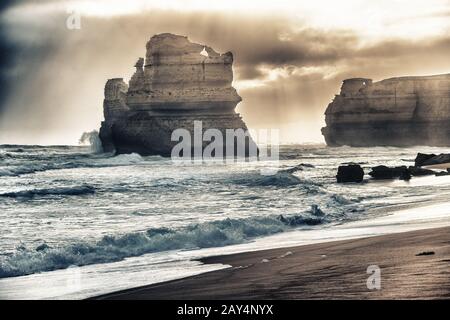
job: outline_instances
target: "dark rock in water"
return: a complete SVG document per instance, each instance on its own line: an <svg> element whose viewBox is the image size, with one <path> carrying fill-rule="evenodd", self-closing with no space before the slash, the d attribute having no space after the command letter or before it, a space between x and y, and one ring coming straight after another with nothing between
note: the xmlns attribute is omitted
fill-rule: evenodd
<svg viewBox="0 0 450 320"><path fill-rule="evenodd" d="M446 171L439 171L441 172L437 172L436 171L435 176L446 176L450 175L450 172Z"/></svg>
<svg viewBox="0 0 450 320"><path fill-rule="evenodd" d="M34 250L38 251L42 251L46 250L50 248L51 247L46 244L44 243L42 244L35 248L37 249Z"/></svg>
<svg viewBox="0 0 450 320"><path fill-rule="evenodd" d="M379 166L373 167L371 172L369 172L369 175L375 179L392 179L401 178L404 180L408 180L411 176L406 166L394 167L389 167L381 165L382 166Z"/></svg>
<svg viewBox="0 0 450 320"><path fill-rule="evenodd" d="M409 181L411 178L412 177L410 171L408 170L403 170L400 174L399 179L402 180Z"/></svg>
<svg viewBox="0 0 450 320"><path fill-rule="evenodd" d="M312 205L311 208L311 213L312 215L321 217L325 215L325 213L317 206L319 205Z"/></svg>
<svg viewBox="0 0 450 320"><path fill-rule="evenodd" d="M441 154L439 155L435 155L422 162L421 166L425 166L432 165L449 163L450 166L450 154Z"/></svg>
<svg viewBox="0 0 450 320"><path fill-rule="evenodd" d="M436 156L435 154L428 154L418 153L415 159L415 166L418 167L422 166L423 163L428 160Z"/></svg>
<svg viewBox="0 0 450 320"><path fill-rule="evenodd" d="M419 145L450 146L450 74L443 75L391 78L376 82L366 78L356 78L344 80L340 92L328 106L325 113L326 128L321 129L328 146L339 146L346 145L359 147L368 146L408 146Z"/></svg>
<svg viewBox="0 0 450 320"><path fill-rule="evenodd" d="M412 176L420 176L435 175L436 173L435 171L427 169L422 169L424 168L410 166L408 169L408 170Z"/></svg>
<svg viewBox="0 0 450 320"><path fill-rule="evenodd" d="M418 254L415 255L417 256L424 256L433 255L436 253L432 251L424 251L426 252L422 252Z"/></svg>
<svg viewBox="0 0 450 320"><path fill-rule="evenodd" d="M339 166L336 178L338 183L356 182L359 183L363 181L364 173L364 171L360 165L356 164L350 164L343 166Z"/></svg>
<svg viewBox="0 0 450 320"><path fill-rule="evenodd" d="M122 78L109 79L105 85L104 112L105 121L102 122L99 134L105 152L128 153L136 152L142 155L155 155L170 156L174 146L180 142L178 138L172 141L172 133L177 128L189 133L192 141L196 131L202 134L208 129L218 129L225 139L227 129L248 131L246 125L235 109L241 98L232 86L233 76L233 56L231 52L219 53L206 45L190 42L187 37L166 33L153 36L147 44L146 58L139 58L135 66L136 70L127 85ZM257 148L251 137L247 136L240 141L244 148L245 155ZM194 127L194 121L201 121L202 128ZM208 146L209 142L203 141L203 150ZM223 144L233 145L233 141L227 141ZM224 155L228 148L224 147Z"/></svg>
<svg viewBox="0 0 450 320"><path fill-rule="evenodd" d="M412 166L408 167L404 166L394 167L389 167L381 165L382 166L373 167L371 172L368 174L375 179L394 179L398 178L402 180L410 180L412 176L420 176L435 175L436 173L435 171L418 167Z"/></svg>

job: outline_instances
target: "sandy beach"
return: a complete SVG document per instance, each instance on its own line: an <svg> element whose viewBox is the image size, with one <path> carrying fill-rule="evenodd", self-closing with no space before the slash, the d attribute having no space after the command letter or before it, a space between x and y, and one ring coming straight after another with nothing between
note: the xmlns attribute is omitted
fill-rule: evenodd
<svg viewBox="0 0 450 320"><path fill-rule="evenodd" d="M202 262L229 264L231 268L207 273L179 280L132 289L101 296L94 299L443 299L450 298L450 228L446 227L351 240L333 242L207 258ZM367 268L371 265L378 265L381 271L381 289L368 290L367 285Z"/></svg>

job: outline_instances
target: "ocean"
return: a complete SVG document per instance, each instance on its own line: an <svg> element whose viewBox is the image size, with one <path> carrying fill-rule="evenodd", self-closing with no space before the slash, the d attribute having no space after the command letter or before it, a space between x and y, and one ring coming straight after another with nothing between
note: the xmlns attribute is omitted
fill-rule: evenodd
<svg viewBox="0 0 450 320"><path fill-rule="evenodd" d="M450 178L430 176L404 181L371 181L367 175L362 184L337 184L335 176L340 163L358 162L368 174L370 167L378 165L413 165L417 152L444 153L449 149L424 147L404 148L385 147L367 148L328 148L323 145L281 145L279 161L245 162L222 164L207 163L175 164L169 159L156 156L143 157L137 154L118 155L95 153L87 146L40 146L0 145L0 298L45 299L71 298L79 299L137 286L175 279L227 267L222 265L204 265L195 259L205 256L247 251L402 231L410 228L424 228L450 224L450 209L446 202L450 193ZM263 168L278 169L274 175L261 175ZM434 206L433 210L416 210L424 206Z"/></svg>

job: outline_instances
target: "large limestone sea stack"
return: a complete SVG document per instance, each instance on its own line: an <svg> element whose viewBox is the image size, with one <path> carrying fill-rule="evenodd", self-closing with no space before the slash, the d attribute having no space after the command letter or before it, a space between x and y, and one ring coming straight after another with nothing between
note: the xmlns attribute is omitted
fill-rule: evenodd
<svg viewBox="0 0 450 320"><path fill-rule="evenodd" d="M344 80L340 93L329 105L325 113L326 127L321 130L328 145L333 146L410 146L419 145L442 146L450 146L450 74L442 75L418 77L403 77L387 79L379 82L374 82L370 79L358 78Z"/></svg>
<svg viewBox="0 0 450 320"><path fill-rule="evenodd" d="M194 121L202 121L203 130L214 128L220 130L225 138L225 129L247 129L246 125L234 109L242 99L231 85L233 78L232 64L233 56L231 52L220 54L207 46L190 42L187 37L165 33L153 36L147 44L146 59L140 58L135 65L136 71L129 82L129 86L120 78L108 80L105 87L104 112L105 121L101 124L100 137L104 150L108 152L125 153L137 152L142 155L155 155L170 156L172 148L179 142L171 140L172 131L183 128L194 134ZM249 138L246 144L255 143Z"/></svg>

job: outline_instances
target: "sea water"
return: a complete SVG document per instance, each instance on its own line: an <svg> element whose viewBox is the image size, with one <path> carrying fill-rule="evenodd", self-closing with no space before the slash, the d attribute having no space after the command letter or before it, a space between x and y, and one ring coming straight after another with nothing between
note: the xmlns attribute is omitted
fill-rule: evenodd
<svg viewBox="0 0 450 320"><path fill-rule="evenodd" d="M380 234L418 228L446 225L450 216L450 209L445 202L450 192L450 177L414 178L410 181L372 181L367 178L362 184L337 184L335 177L339 164L353 162L361 164L367 173L373 165L413 165L417 152L448 153L447 149L426 147L404 148L379 147L375 148L328 148L322 145L290 145L280 147L280 162L197 163L180 165L159 156L142 157L137 154L118 155L94 153L87 147L61 146L32 146L2 145L0 149L0 298L83 298L127 288L164 281L227 267L220 265L203 265L194 259L205 256ZM392 214L403 208L437 204L441 203L438 209L421 211L419 215L412 213ZM279 171L272 175L261 175L266 166Z"/></svg>

